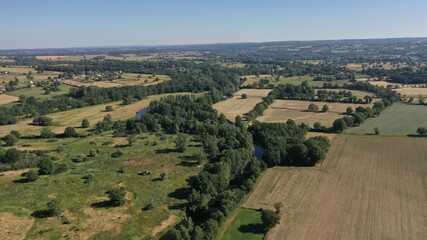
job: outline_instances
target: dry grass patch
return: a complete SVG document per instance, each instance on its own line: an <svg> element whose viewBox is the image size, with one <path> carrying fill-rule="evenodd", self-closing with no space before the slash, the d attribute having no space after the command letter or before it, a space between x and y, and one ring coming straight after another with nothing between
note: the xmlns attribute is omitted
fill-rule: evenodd
<svg viewBox="0 0 427 240"><path fill-rule="evenodd" d="M427 185L425 180L427 165L425 158L427 154L427 143L426 139L406 138L368 137L340 136L335 139L326 159L320 166L309 168L298 168L284 167L269 169L254 192L245 203L245 207L256 209L261 207L272 208L275 202L283 203L282 214L280 224L268 233L267 239L325 239L329 240L340 239L427 239L427 196L425 192Z"/></svg>
<svg viewBox="0 0 427 240"><path fill-rule="evenodd" d="M427 88L413 87L403 87L401 88L395 89L397 93L399 93L403 96L411 97L427 96ZM1 99L1 95L0 97Z"/></svg>
<svg viewBox="0 0 427 240"><path fill-rule="evenodd" d="M263 116L258 117L257 120L263 122L285 122L289 119L292 119L298 123L305 123L311 126L315 123L319 122L323 125L328 127L332 125L333 121L339 118L342 118L344 113L349 106L355 109L360 106L364 107L373 106L370 104L353 104L330 102L315 102L309 101L287 100L275 100L264 113ZM329 111L325 113L321 112L317 112L315 113L307 111L308 105L312 103L316 104L321 109L323 105L327 104L329 107Z"/></svg>
<svg viewBox="0 0 427 240"><path fill-rule="evenodd" d="M254 108L256 104L262 101L262 98L267 96L271 89L242 89L234 94L234 97L220 102L213 105L214 109L225 115L228 120L234 121L236 116L238 115L242 116L250 111ZM246 99L241 98L242 94L247 94L248 98Z"/></svg>
<svg viewBox="0 0 427 240"><path fill-rule="evenodd" d="M178 218L177 216L173 215L172 214L169 218L161 222L161 224L159 226L155 227L154 228L152 232L152 236L156 236L159 233L163 231L174 224Z"/></svg>
<svg viewBox="0 0 427 240"><path fill-rule="evenodd" d="M17 102L19 98L18 97L5 94L0 94L0 105L7 104L15 102Z"/></svg>
<svg viewBox="0 0 427 240"><path fill-rule="evenodd" d="M84 210L84 211L89 217L83 225L83 229L79 234L80 239L89 239L95 235L102 232L110 232L119 233L121 229L124 222L132 216L126 213L127 207L117 207L115 208L110 208L108 209L104 208L98 209L88 208Z"/></svg>
<svg viewBox="0 0 427 240"><path fill-rule="evenodd" d="M18 240L25 239L26 235L26 234L30 229L34 223L34 219L29 217L19 217L11 213L1 213L0 216L0 239L9 240Z"/></svg>

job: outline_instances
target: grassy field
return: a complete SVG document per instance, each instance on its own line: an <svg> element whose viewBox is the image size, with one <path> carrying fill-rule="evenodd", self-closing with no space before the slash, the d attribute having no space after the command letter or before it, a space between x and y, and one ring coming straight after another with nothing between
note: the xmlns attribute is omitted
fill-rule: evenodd
<svg viewBox="0 0 427 240"><path fill-rule="evenodd" d="M246 113L250 112L255 106L258 103L262 101L262 98L267 96L271 89L242 89L234 94L234 97L220 102L213 105L214 109L221 113L225 115L227 119L234 122L236 116L242 116ZM247 99L242 99L240 95L245 94L249 95Z"/></svg>
<svg viewBox="0 0 427 240"><path fill-rule="evenodd" d="M258 225L262 223L261 220L261 212L250 209L240 208L231 223L226 230L223 235L219 237L219 240L233 240L237 239L254 240L262 240L265 234L261 234L256 231L259 227Z"/></svg>
<svg viewBox="0 0 427 240"><path fill-rule="evenodd" d="M367 107L372 105L368 104L349 104L345 103L325 102L300 101L296 100L275 100L264 113L264 114L256 119L257 120L263 122L285 122L289 119L292 119L298 123L305 123L311 126L316 122L319 122L323 125L328 127L331 126L334 121L335 120L343 117L343 113L346 111L347 107L351 107L355 109L359 106ZM315 113L307 111L308 107L311 102L315 104L319 107L319 111L326 103L329 107L329 111L325 113L321 112L317 112Z"/></svg>
<svg viewBox="0 0 427 240"><path fill-rule="evenodd" d="M378 117L369 119L364 123L358 127L346 130L346 132L351 133L357 133L362 134L373 133L373 129L377 126L380 130L381 134L390 135L397 135L416 134L416 129L422 126L427 127L427 107L419 105L412 105L400 103L395 103L395 104L381 113Z"/></svg>
<svg viewBox="0 0 427 240"><path fill-rule="evenodd" d="M50 127L55 133L62 133L66 127L70 126L75 127L79 127L83 119L88 119L92 125L103 119L106 115L110 114L114 120L123 120L135 116L136 112L149 106L149 104L152 100L156 100L169 95L181 95L192 94L190 93L177 93L173 94L164 94L149 96L147 99L133 103L129 105L122 105L122 101L92 106L46 115L52 119L56 125ZM10 131L18 129L21 133L26 135L31 134L39 134L41 129L39 126L30 125L32 122L32 118L27 120L18 122L18 123L11 125L0 126L0 136L3 136L9 133ZM105 112L105 107L109 105L113 106L113 112ZM77 129L78 132L84 129Z"/></svg>
<svg viewBox="0 0 427 240"><path fill-rule="evenodd" d="M115 79L112 81L97 81L89 82L74 80L65 80L64 83L68 85L77 87L84 86L95 86L103 88L117 87L126 86L132 86L139 85L146 86L153 85L167 81L172 79L168 75L139 74L130 73L126 73L122 75L122 79Z"/></svg>
<svg viewBox="0 0 427 240"><path fill-rule="evenodd" d="M61 84L59 87L62 91L52 92L48 94L45 94L45 90L39 87L25 88L14 91L8 92L8 94L18 97L21 95L24 95L28 97L33 96L40 100L47 99L66 94L68 94L71 88L73 88L72 86Z"/></svg>
<svg viewBox="0 0 427 240"><path fill-rule="evenodd" d="M3 105L13 103L17 101L18 101L18 97L6 94L0 94L0 105Z"/></svg>
<svg viewBox="0 0 427 240"><path fill-rule="evenodd" d="M156 238L180 219L185 213L178 206L183 201L169 195L180 188L187 186L186 178L198 173L203 168L186 163L187 159L196 151L200 151L201 145L191 141L185 153L179 153L174 150L174 135L154 135L142 134L132 147L127 146L127 141L123 138L114 138L107 134L75 139L57 139L57 142L47 142L47 140L19 140L18 145L29 145L35 148L48 150L49 154L58 158L57 163L65 163L68 167L67 171L60 174L40 177L36 182L26 183L19 183L20 174L26 170L4 172L0 177L0 183L2 187L0 194L0 239L149 239ZM105 192L114 187L123 187L127 190L125 206L108 208L102 206L107 199ZM33 212L46 209L46 203L53 199L61 200L62 215L58 217L42 218L29 217ZM88 154L91 148L100 151L95 157L90 157L87 162L75 163L71 160L78 154ZM124 153L120 158L112 158L111 154L119 149ZM164 171L168 177L162 181L158 180L159 176ZM91 174L92 180L86 183L82 177ZM65 150L59 153L54 150L61 145L65 146ZM151 202L155 207L149 211L144 208ZM147 177L138 174L145 170L151 172ZM109 141L113 142L109 146L102 144Z"/></svg>
<svg viewBox="0 0 427 240"><path fill-rule="evenodd" d="M425 159L427 152L427 139L362 136L348 136L338 135L334 141L326 159L320 166L309 168L280 167L269 169L254 192L245 203L245 207L255 209L262 207L272 209L275 202L283 202L282 215L280 224L268 233L267 239L317 239L321 240L348 239L427 239L427 196L424 191L427 187L425 179L427 166Z"/></svg>

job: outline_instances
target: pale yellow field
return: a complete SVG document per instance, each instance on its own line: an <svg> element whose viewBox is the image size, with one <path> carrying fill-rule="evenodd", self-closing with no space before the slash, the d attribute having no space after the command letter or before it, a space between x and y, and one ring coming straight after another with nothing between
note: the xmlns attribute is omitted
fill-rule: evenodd
<svg viewBox="0 0 427 240"><path fill-rule="evenodd" d="M10 81L14 81L16 76L19 81L18 85L19 87L26 86L28 85L29 81L26 77L26 76L30 71L32 72L33 82L44 80L47 80L49 76L50 77L57 77L60 72L48 71L46 71L42 73L37 73L36 69L25 66L14 66L10 67L0 67L0 85L5 85ZM2 72L8 72L8 74L5 74L1 73Z"/></svg>
<svg viewBox="0 0 427 240"><path fill-rule="evenodd" d="M427 154L427 139L406 138L366 137L345 136L339 135L334 141L326 159L320 166L310 168L280 167L269 169L255 190L249 197L244 206L251 209L268 208L273 209L274 203L279 202L283 203L280 224L267 233L267 239L306 240L375 239L427 239L427 196L425 192L427 185L425 180L427 165L425 158Z"/></svg>
<svg viewBox="0 0 427 240"><path fill-rule="evenodd" d="M92 125L103 119L108 114L112 116L113 120L123 120L135 116L137 111L147 107L152 100L156 100L169 95L187 95L192 93L177 93L173 94L163 94L150 96L146 99L129 105L121 105L122 102L116 102L81 108L63 112L55 113L46 116L51 117L56 125L49 127L56 133L62 133L66 127L79 127L83 119L88 119ZM42 127L30 125L32 123L32 119L21 121L15 124L11 125L0 126L0 136L4 136L13 130L17 130L26 135L29 134L39 134ZM105 112L105 107L109 105L113 106L113 112Z"/></svg>
<svg viewBox="0 0 427 240"><path fill-rule="evenodd" d="M332 124L337 118L342 118L344 113L348 107L352 107L354 111L359 106L365 107L372 106L372 104L349 104L345 103L325 102L300 101L296 100L275 100L264 113L264 114L256 119L261 122L285 122L289 119L293 119L296 123L305 123L313 126L314 123L319 122L323 125L328 127L332 126ZM326 103L329 107L329 111L325 113L321 112L317 112L315 113L307 111L308 107L312 103L316 104L319 108L319 111Z"/></svg>
<svg viewBox="0 0 427 240"><path fill-rule="evenodd" d="M219 112L224 114L229 121L234 121L235 117L239 115L243 117L243 115L249 112L254 108L256 104L262 101L262 98L267 96L271 89L242 89L234 94L234 97L220 102L213 105L214 109L215 109ZM241 99L241 95L245 93L248 95L248 99Z"/></svg>
<svg viewBox="0 0 427 240"><path fill-rule="evenodd" d="M5 94L0 94L0 105L12 103L18 101L18 97Z"/></svg>
<svg viewBox="0 0 427 240"><path fill-rule="evenodd" d="M418 88L410 87L404 87L396 89L396 92L400 93L402 96L415 97L423 96L427 96L427 88L422 88L416 87Z"/></svg>

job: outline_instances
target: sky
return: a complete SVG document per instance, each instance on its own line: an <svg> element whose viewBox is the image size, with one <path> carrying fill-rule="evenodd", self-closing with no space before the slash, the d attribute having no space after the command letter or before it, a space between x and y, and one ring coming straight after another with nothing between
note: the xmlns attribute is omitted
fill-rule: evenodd
<svg viewBox="0 0 427 240"><path fill-rule="evenodd" d="M108 46L139 45L163 45L276 41L297 40L353 39L405 37L427 37L427 0L257 0L110 0L0 0L0 49L45 48Z"/></svg>

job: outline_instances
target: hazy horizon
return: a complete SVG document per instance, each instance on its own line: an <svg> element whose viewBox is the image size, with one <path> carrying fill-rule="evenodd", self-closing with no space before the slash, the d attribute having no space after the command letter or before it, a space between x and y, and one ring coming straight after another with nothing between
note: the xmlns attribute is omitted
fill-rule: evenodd
<svg viewBox="0 0 427 240"><path fill-rule="evenodd" d="M414 0L402 2L395 0L379 0L341 1L333 0L323 3L314 0L292 1L284 1L270 0L261 2L239 0L231 2L222 0L213 2L203 2L192 0L182 2L163 0L153 2L97 0L90 1L76 0L68 2L49 0L35 2L28 0L17 1L5 0L1 2L5 10L0 16L0 27L4 29L0 42L0 49L26 49L135 46L155 46L232 43L290 41L403 38L427 37L422 23L427 22L427 15L423 13L427 6L427 2Z"/></svg>

